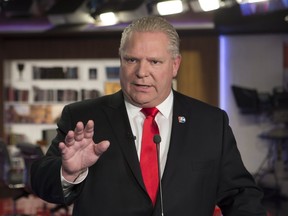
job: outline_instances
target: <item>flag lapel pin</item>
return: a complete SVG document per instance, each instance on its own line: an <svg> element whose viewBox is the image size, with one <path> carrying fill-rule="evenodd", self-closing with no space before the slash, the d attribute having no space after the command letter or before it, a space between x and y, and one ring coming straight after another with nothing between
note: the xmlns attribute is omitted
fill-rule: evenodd
<svg viewBox="0 0 288 216"><path fill-rule="evenodd" d="M185 123L186 122L186 118L183 116L178 116L178 122L181 123Z"/></svg>

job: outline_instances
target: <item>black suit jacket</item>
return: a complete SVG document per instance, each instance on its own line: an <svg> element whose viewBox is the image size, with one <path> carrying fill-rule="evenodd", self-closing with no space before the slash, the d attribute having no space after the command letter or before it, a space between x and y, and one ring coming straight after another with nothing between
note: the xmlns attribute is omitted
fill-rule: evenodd
<svg viewBox="0 0 288 216"><path fill-rule="evenodd" d="M161 215L159 197L154 209L144 186L134 141L125 106L122 91L115 94L96 99L78 102L65 106L60 120L58 124L58 135L53 141L45 157L33 164L31 171L31 181L34 192L48 202L74 204L73 215L84 216L154 216ZM165 216L196 216L212 216L216 204L221 208L223 215L244 216L265 216L264 210L260 202L263 193L256 186L254 180L244 167L233 135L228 123L227 115L219 109L208 105L199 101L174 92L173 119L170 146L166 165L162 179L164 212ZM63 140L68 131L74 128L78 121L86 122L90 119L94 120L95 124L94 141L97 143L106 139L110 141L110 147L101 157L97 163L90 167L88 177L80 184L74 187L69 197L64 198L61 186L60 176L61 156L58 147L58 143ZM177 117L185 117L186 122L180 122Z"/></svg>

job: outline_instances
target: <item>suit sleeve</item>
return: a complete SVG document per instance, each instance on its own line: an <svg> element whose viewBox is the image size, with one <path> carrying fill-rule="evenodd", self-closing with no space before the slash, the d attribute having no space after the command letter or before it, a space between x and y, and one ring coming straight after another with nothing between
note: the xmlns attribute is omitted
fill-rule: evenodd
<svg viewBox="0 0 288 216"><path fill-rule="evenodd" d="M258 188L252 176L246 169L242 161L241 156L237 147L236 141L233 134L228 122L228 117L224 111L223 120L223 144L221 164L221 172L219 184L217 205L222 209L223 216L266 216L265 210L261 202L263 194L260 188Z"/></svg>
<svg viewBox="0 0 288 216"><path fill-rule="evenodd" d="M63 110L61 118L58 123L57 135L53 140L47 152L44 157L37 161L32 164L31 171L31 187L34 193L38 196L44 200L48 202L60 204L69 204L73 202L81 188L81 184L74 187L72 192L68 199L64 198L63 190L61 182L60 170L61 168L61 155L60 151L58 147L59 142L64 141L66 135L69 130L73 130L73 123L71 120L69 112L69 108L67 105Z"/></svg>

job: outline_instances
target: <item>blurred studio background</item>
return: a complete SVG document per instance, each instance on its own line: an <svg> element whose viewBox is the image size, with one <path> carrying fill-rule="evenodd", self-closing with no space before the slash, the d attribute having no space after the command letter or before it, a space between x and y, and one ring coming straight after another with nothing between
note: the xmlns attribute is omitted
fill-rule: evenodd
<svg viewBox="0 0 288 216"><path fill-rule="evenodd" d="M177 29L181 39L182 64L177 77L174 81L173 87L183 93L224 109L228 114L244 164L253 175L265 194L264 202L271 216L288 216L288 76L288 0L172 0L168 1L148 0L0 0L0 139L0 215L70 215L72 207L54 205L43 201L33 195L29 189L29 167L31 162L44 154L55 134L56 122L64 105L74 101L102 96L119 90L119 71L118 48L122 30L134 19L143 16L158 14L166 17Z"/></svg>

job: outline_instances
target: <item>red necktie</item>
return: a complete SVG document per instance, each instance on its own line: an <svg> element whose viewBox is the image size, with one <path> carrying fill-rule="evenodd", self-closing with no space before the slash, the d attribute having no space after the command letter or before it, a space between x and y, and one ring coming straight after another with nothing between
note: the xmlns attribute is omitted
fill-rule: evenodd
<svg viewBox="0 0 288 216"><path fill-rule="evenodd" d="M155 117L158 112L158 109L154 107L155 108L143 108L141 111L145 114L146 118L143 125L142 142L141 146L140 161L140 165L145 186L148 193L152 201L153 205L155 205L159 184L158 168L157 153L157 145L153 142L153 138L155 134L159 134L159 130L157 125L155 121Z"/></svg>

